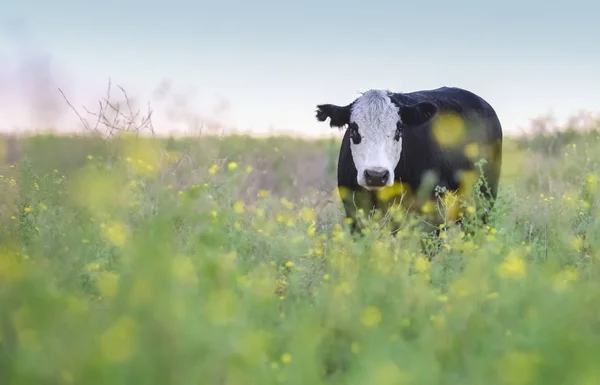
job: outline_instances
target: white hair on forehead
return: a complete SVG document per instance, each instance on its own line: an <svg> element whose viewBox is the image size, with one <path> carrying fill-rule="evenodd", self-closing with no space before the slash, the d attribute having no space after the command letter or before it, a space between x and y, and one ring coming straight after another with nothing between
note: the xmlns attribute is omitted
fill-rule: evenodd
<svg viewBox="0 0 600 385"><path fill-rule="evenodd" d="M359 185L366 186L365 173L382 172L387 172L387 178L385 184L389 186L394 183L394 170L399 160L402 149L402 138L395 139L398 120L399 122L399 107L394 104L387 90L372 89L365 92L354 101L351 114L351 122L355 124L358 132L354 134L359 136L361 140L356 143L352 141L350 145L352 156L357 172L357 181Z"/></svg>
<svg viewBox="0 0 600 385"><path fill-rule="evenodd" d="M398 120L398 108L391 100L387 91L378 89L371 89L361 94L361 96L354 102L352 110L352 120L371 124L375 123L374 127L379 127L379 123Z"/></svg>

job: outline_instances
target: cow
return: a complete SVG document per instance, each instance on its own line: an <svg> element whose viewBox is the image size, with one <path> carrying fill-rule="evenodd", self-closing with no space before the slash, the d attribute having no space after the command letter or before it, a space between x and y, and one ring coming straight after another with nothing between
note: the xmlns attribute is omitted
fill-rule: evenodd
<svg viewBox="0 0 600 385"><path fill-rule="evenodd" d="M498 116L492 106L480 96L465 89L453 87L438 88L404 93L378 89L371 89L362 93L348 105L317 104L316 119L322 123L329 118L329 126L345 129L339 152L337 175L338 190L344 206L346 219L350 224L352 234L363 228L357 219L357 211L369 215L375 212L385 215L396 202L411 211L423 214L428 203L439 203L445 197L454 197L455 203L449 219L454 223L461 222L464 210L457 205L457 198L473 196L473 192L479 190L480 201L487 204L478 217L485 225L497 195L502 159L502 127ZM438 214L438 221L430 222L437 232L440 223L449 221ZM484 182L475 184L481 175ZM393 231L399 230L397 222Z"/></svg>

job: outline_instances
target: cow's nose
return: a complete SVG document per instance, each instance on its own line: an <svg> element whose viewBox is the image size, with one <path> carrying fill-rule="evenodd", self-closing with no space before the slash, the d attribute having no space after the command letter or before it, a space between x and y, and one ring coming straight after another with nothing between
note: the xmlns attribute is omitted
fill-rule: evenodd
<svg viewBox="0 0 600 385"><path fill-rule="evenodd" d="M370 169L366 169L364 173L365 181L367 186L374 187L380 187L385 185L389 178L390 174L388 170L383 168L372 168Z"/></svg>

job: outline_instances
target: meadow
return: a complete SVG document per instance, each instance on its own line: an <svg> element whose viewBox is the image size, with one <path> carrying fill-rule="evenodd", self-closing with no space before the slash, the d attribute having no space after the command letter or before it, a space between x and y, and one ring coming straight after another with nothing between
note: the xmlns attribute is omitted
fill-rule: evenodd
<svg viewBox="0 0 600 385"><path fill-rule="evenodd" d="M113 137L41 135L1 141L0 199L0 384L213 384L240 385L263 384L419 384L594 385L600 383L600 240L599 225L600 124L583 131L568 130L505 139L499 198L488 226L477 228L471 236L453 225L442 229L440 249L430 262L422 252L419 235L409 223L394 239L372 227L362 238L352 239L344 224L342 205L334 187L339 139L309 141L283 137L259 139L240 136L157 139L124 135Z"/></svg>

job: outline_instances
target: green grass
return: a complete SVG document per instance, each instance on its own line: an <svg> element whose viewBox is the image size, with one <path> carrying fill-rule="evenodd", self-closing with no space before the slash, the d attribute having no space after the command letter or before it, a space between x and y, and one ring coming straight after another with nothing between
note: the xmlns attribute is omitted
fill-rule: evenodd
<svg viewBox="0 0 600 385"><path fill-rule="evenodd" d="M229 384L464 384L600 384L600 252L598 172L600 161L600 140L596 131L557 140L550 137L506 141L500 195L490 226L467 238L458 228L449 227L437 256L429 263L422 253L418 235L410 224L393 239L375 230L354 241L343 227L343 208L334 191L338 141L306 141L283 138L255 139L240 137L173 140L144 140L40 136L19 140L20 160L0 169L0 384Z"/></svg>

